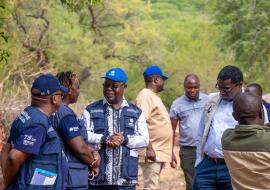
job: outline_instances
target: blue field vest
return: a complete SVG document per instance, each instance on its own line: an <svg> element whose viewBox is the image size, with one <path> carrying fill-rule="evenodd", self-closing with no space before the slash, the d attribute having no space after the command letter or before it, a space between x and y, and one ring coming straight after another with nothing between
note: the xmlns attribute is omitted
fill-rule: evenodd
<svg viewBox="0 0 270 190"><path fill-rule="evenodd" d="M68 163L69 167L68 175L66 183L66 187L69 189L78 189L82 190L84 189L88 189L88 165L85 164L80 161L71 151L66 143L63 141L66 141L60 137L62 136L59 135L63 145L64 145L64 151L68 159ZM64 104L62 104L55 114L53 114L50 118L50 120L52 124L56 131L58 131L58 129L60 122L67 116L73 115L76 119L77 117L76 115L71 108ZM79 121L80 125L80 129L83 137L86 143L87 137L87 133L86 129L82 123L81 125L81 121Z"/></svg>
<svg viewBox="0 0 270 190"><path fill-rule="evenodd" d="M102 134L106 137L108 137L108 124L107 119L106 104L103 103L103 99L96 102L87 106L86 110L89 112L94 125L94 133L98 134ZM136 106L128 101L129 106L123 108L121 112L120 123L120 132L123 132L125 138L129 135L134 135L135 125L138 119L141 114L141 110ZM138 175L138 158L136 157L130 156L130 149L126 145L122 145L122 156L121 177L122 177L128 180L136 180ZM99 182L105 181L105 170L106 166L105 147L105 143L99 151L100 156L101 160L100 159L99 175L92 180L97 181L95 182L101 181Z"/></svg>
<svg viewBox="0 0 270 190"><path fill-rule="evenodd" d="M20 136L22 130L28 127L33 126L38 126L46 128L47 134L45 142L41 147L40 151L38 155L31 155L21 166L17 176L13 181L6 189L9 190L13 190L17 189L22 190L59 190L63 189L62 184L62 179L63 177L61 172L62 156L62 150L61 143L56 132L49 123L48 117L37 108L38 107L29 106L22 111L12 124L11 129L10 135L11 139L11 143ZM35 185L31 185L30 183L36 168L38 168L58 174L55 182L53 186Z"/></svg>

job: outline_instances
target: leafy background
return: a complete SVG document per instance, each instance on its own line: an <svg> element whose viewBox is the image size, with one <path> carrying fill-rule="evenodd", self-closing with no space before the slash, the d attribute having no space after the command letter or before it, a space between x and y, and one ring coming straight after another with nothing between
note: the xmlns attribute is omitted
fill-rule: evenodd
<svg viewBox="0 0 270 190"><path fill-rule="evenodd" d="M270 0L252 0L248 1L234 0L106 0L64 0L60 1L44 0L0 0L0 85L1 103L0 110L6 122L12 120L14 116L8 114L21 109L28 103L30 98L29 89L34 78L41 73L48 72L56 73L60 71L69 70L75 71L81 79L81 97L79 104L82 108L88 103L102 96L102 81L101 77L111 67L121 67L125 69L129 78L128 87L125 96L132 101L144 86L142 72L148 65L159 65L170 78L166 83L165 90L161 95L168 109L174 99L183 94L183 80L185 75L192 72L198 74L201 80L201 90L208 93L215 91L216 76L222 67L229 64L238 66L243 70L245 77L245 84L252 82L260 82L266 94L270 89L268 82L270 78L268 67L269 63L270 29Z"/></svg>

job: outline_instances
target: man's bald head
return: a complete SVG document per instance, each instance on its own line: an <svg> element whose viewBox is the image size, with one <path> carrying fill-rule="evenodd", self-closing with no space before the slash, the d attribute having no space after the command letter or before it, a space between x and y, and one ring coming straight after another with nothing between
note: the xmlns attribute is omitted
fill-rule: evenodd
<svg viewBox="0 0 270 190"><path fill-rule="evenodd" d="M260 97L249 92L245 92L236 96L236 97L233 102L233 115L235 118L239 123L240 124L249 124L247 125L254 124L263 124L263 114L262 110L263 110L261 97Z"/></svg>

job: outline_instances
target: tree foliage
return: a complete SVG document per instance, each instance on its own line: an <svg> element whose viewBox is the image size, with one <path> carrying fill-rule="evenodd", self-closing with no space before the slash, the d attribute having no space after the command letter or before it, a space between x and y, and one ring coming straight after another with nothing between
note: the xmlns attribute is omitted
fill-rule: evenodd
<svg viewBox="0 0 270 190"><path fill-rule="evenodd" d="M109 67L121 67L125 69L129 78L127 90L125 94L126 98L132 100L144 86L143 71L148 65L159 65L169 77L162 97L168 107L175 98L183 93L183 80L185 75L192 72L198 74L201 79L201 87L203 91L212 92L218 70L226 64L232 64L231 54L223 54L215 47L215 40L219 38L219 30L213 23L212 17L209 12L209 5L206 0L121 0L101 0L97 1L83 0L68 0L64 1L42 0L14 0L9 7L9 21L3 23L3 28L10 36L6 48L10 53L8 64L0 64L0 90L24 94L31 84L32 79L41 72L56 72L66 70L71 70L77 72L82 82L81 93L88 101L102 97L102 81L101 77Z"/></svg>
<svg viewBox="0 0 270 190"><path fill-rule="evenodd" d="M7 6L8 6L6 1L5 0L1 0L3 1L0 1L0 44L2 44L0 48L0 63L6 63L7 65L8 60L9 55L10 57L10 53L6 50L5 46L8 42L8 37L5 30L2 29L3 26L8 15L7 10Z"/></svg>
<svg viewBox="0 0 270 190"><path fill-rule="evenodd" d="M230 50L234 53L236 61L240 63L243 68L245 69L248 82L249 81L259 81L265 85L264 79L269 79L268 65L269 67L270 45L270 0L216 0L215 5L216 15L216 19L217 23L221 25L223 32L222 39L220 44L223 49Z"/></svg>

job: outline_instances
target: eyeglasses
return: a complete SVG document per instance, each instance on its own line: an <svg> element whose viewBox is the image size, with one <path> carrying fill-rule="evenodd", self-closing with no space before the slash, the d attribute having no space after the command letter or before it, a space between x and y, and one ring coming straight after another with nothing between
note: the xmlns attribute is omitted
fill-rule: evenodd
<svg viewBox="0 0 270 190"><path fill-rule="evenodd" d="M217 84L216 83L215 88L222 92L228 93L232 91L230 90L232 90L235 85L236 84L233 84L234 86L226 87L222 87Z"/></svg>
<svg viewBox="0 0 270 190"><path fill-rule="evenodd" d="M123 86L124 84L125 83L119 84L109 84L103 83L104 90L105 89L112 88L110 89L115 90Z"/></svg>

